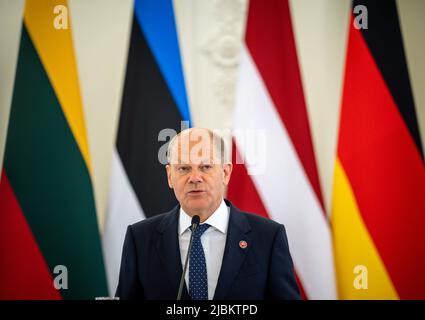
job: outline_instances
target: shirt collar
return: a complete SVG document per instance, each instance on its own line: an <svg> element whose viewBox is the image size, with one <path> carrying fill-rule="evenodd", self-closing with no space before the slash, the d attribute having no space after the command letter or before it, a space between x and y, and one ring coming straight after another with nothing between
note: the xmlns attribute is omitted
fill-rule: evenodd
<svg viewBox="0 0 425 320"><path fill-rule="evenodd" d="M224 234L226 234L228 225L229 217L229 209L225 203L222 199L220 206L216 210L206 221L201 224L208 223L208 224ZM182 207L180 207L179 222L179 235L183 234L191 225L191 217L184 211Z"/></svg>

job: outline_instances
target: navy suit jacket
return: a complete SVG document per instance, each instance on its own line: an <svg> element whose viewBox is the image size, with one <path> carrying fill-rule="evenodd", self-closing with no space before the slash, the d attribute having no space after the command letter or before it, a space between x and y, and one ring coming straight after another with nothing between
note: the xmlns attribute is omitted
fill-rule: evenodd
<svg viewBox="0 0 425 320"><path fill-rule="evenodd" d="M234 300L293 299L299 299L299 292L295 277L284 226L280 224L257 215L242 212L232 205L229 201L225 200L230 209L229 223L223 260L213 300L229 299ZM149 218L128 227L124 243L119 279L116 296L125 299L176 300L182 269L178 235L179 205L169 212ZM187 289L185 284L182 295L182 299L190 299ZM248 243L247 248L241 248L239 243L242 239Z"/></svg>

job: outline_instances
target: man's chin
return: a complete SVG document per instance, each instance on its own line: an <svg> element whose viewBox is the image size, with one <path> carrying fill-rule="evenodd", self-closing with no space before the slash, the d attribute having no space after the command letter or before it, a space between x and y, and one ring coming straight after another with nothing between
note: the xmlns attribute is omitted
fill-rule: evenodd
<svg viewBox="0 0 425 320"><path fill-rule="evenodd" d="M201 212L205 210L209 207L209 203L204 199L189 199L186 203L187 210L197 213L197 212Z"/></svg>

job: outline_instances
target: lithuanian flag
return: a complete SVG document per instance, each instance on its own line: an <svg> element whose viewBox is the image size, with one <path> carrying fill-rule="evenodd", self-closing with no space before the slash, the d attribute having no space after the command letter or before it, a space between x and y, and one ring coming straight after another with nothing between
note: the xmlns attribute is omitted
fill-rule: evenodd
<svg viewBox="0 0 425 320"><path fill-rule="evenodd" d="M353 6L362 5L368 9L369 28L363 28L352 19L348 47L334 182L332 221L335 251L336 271L340 299L425 299L425 237L425 171L422 147L402 39L396 1L354 1Z"/></svg>
<svg viewBox="0 0 425 320"><path fill-rule="evenodd" d="M91 167L75 58L69 18L67 29L55 29L54 24L54 9L58 4L67 7L66 1L30 0L26 2L9 124L4 161L0 185L0 299L88 299L107 294L107 289L91 180ZM54 285L59 276L59 287Z"/></svg>

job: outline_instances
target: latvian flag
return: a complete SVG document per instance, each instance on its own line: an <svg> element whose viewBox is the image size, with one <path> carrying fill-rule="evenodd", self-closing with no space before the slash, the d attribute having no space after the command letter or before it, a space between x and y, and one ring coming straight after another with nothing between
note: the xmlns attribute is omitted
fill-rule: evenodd
<svg viewBox="0 0 425 320"><path fill-rule="evenodd" d="M127 226L143 219L169 210L177 204L172 190L168 188L165 168L158 157L158 152L165 149L165 143L171 138L160 135L161 130L169 128L181 132L181 121L186 121L190 126L190 117L181 62L173 8L171 0L135 0L134 13L121 111L112 171L109 208L103 243L110 294L114 294L117 284L123 243Z"/></svg>
<svg viewBox="0 0 425 320"><path fill-rule="evenodd" d="M362 24L353 24L355 16L351 20L345 74L338 146L334 178L332 221L334 236L336 268L340 298L348 299L425 299L425 172L423 154L407 67L397 9L395 1L354 1L353 6L364 5L368 12L368 29L358 29ZM354 282L354 275L360 278Z"/></svg>
<svg viewBox="0 0 425 320"><path fill-rule="evenodd" d="M285 225L287 232L291 251L300 286L303 290L305 297L312 299L336 299L336 291L330 226L325 213L312 142L300 75L288 1L284 0L250 0L245 41L242 52L234 122L235 134L233 152L234 170L228 193L229 200L242 209L259 213ZM249 145L255 142L254 136L259 137L259 146ZM238 155L244 160L245 164L236 164ZM250 152L252 147L257 152Z"/></svg>
<svg viewBox="0 0 425 320"><path fill-rule="evenodd" d="M85 127L76 63L73 46L71 28L58 30L53 27L53 10L56 5L67 5L66 1L43 0L26 0L25 9L7 138L4 162L0 185L0 299L90 299L108 294L91 180L91 165ZM61 280L55 283L57 275Z"/></svg>

